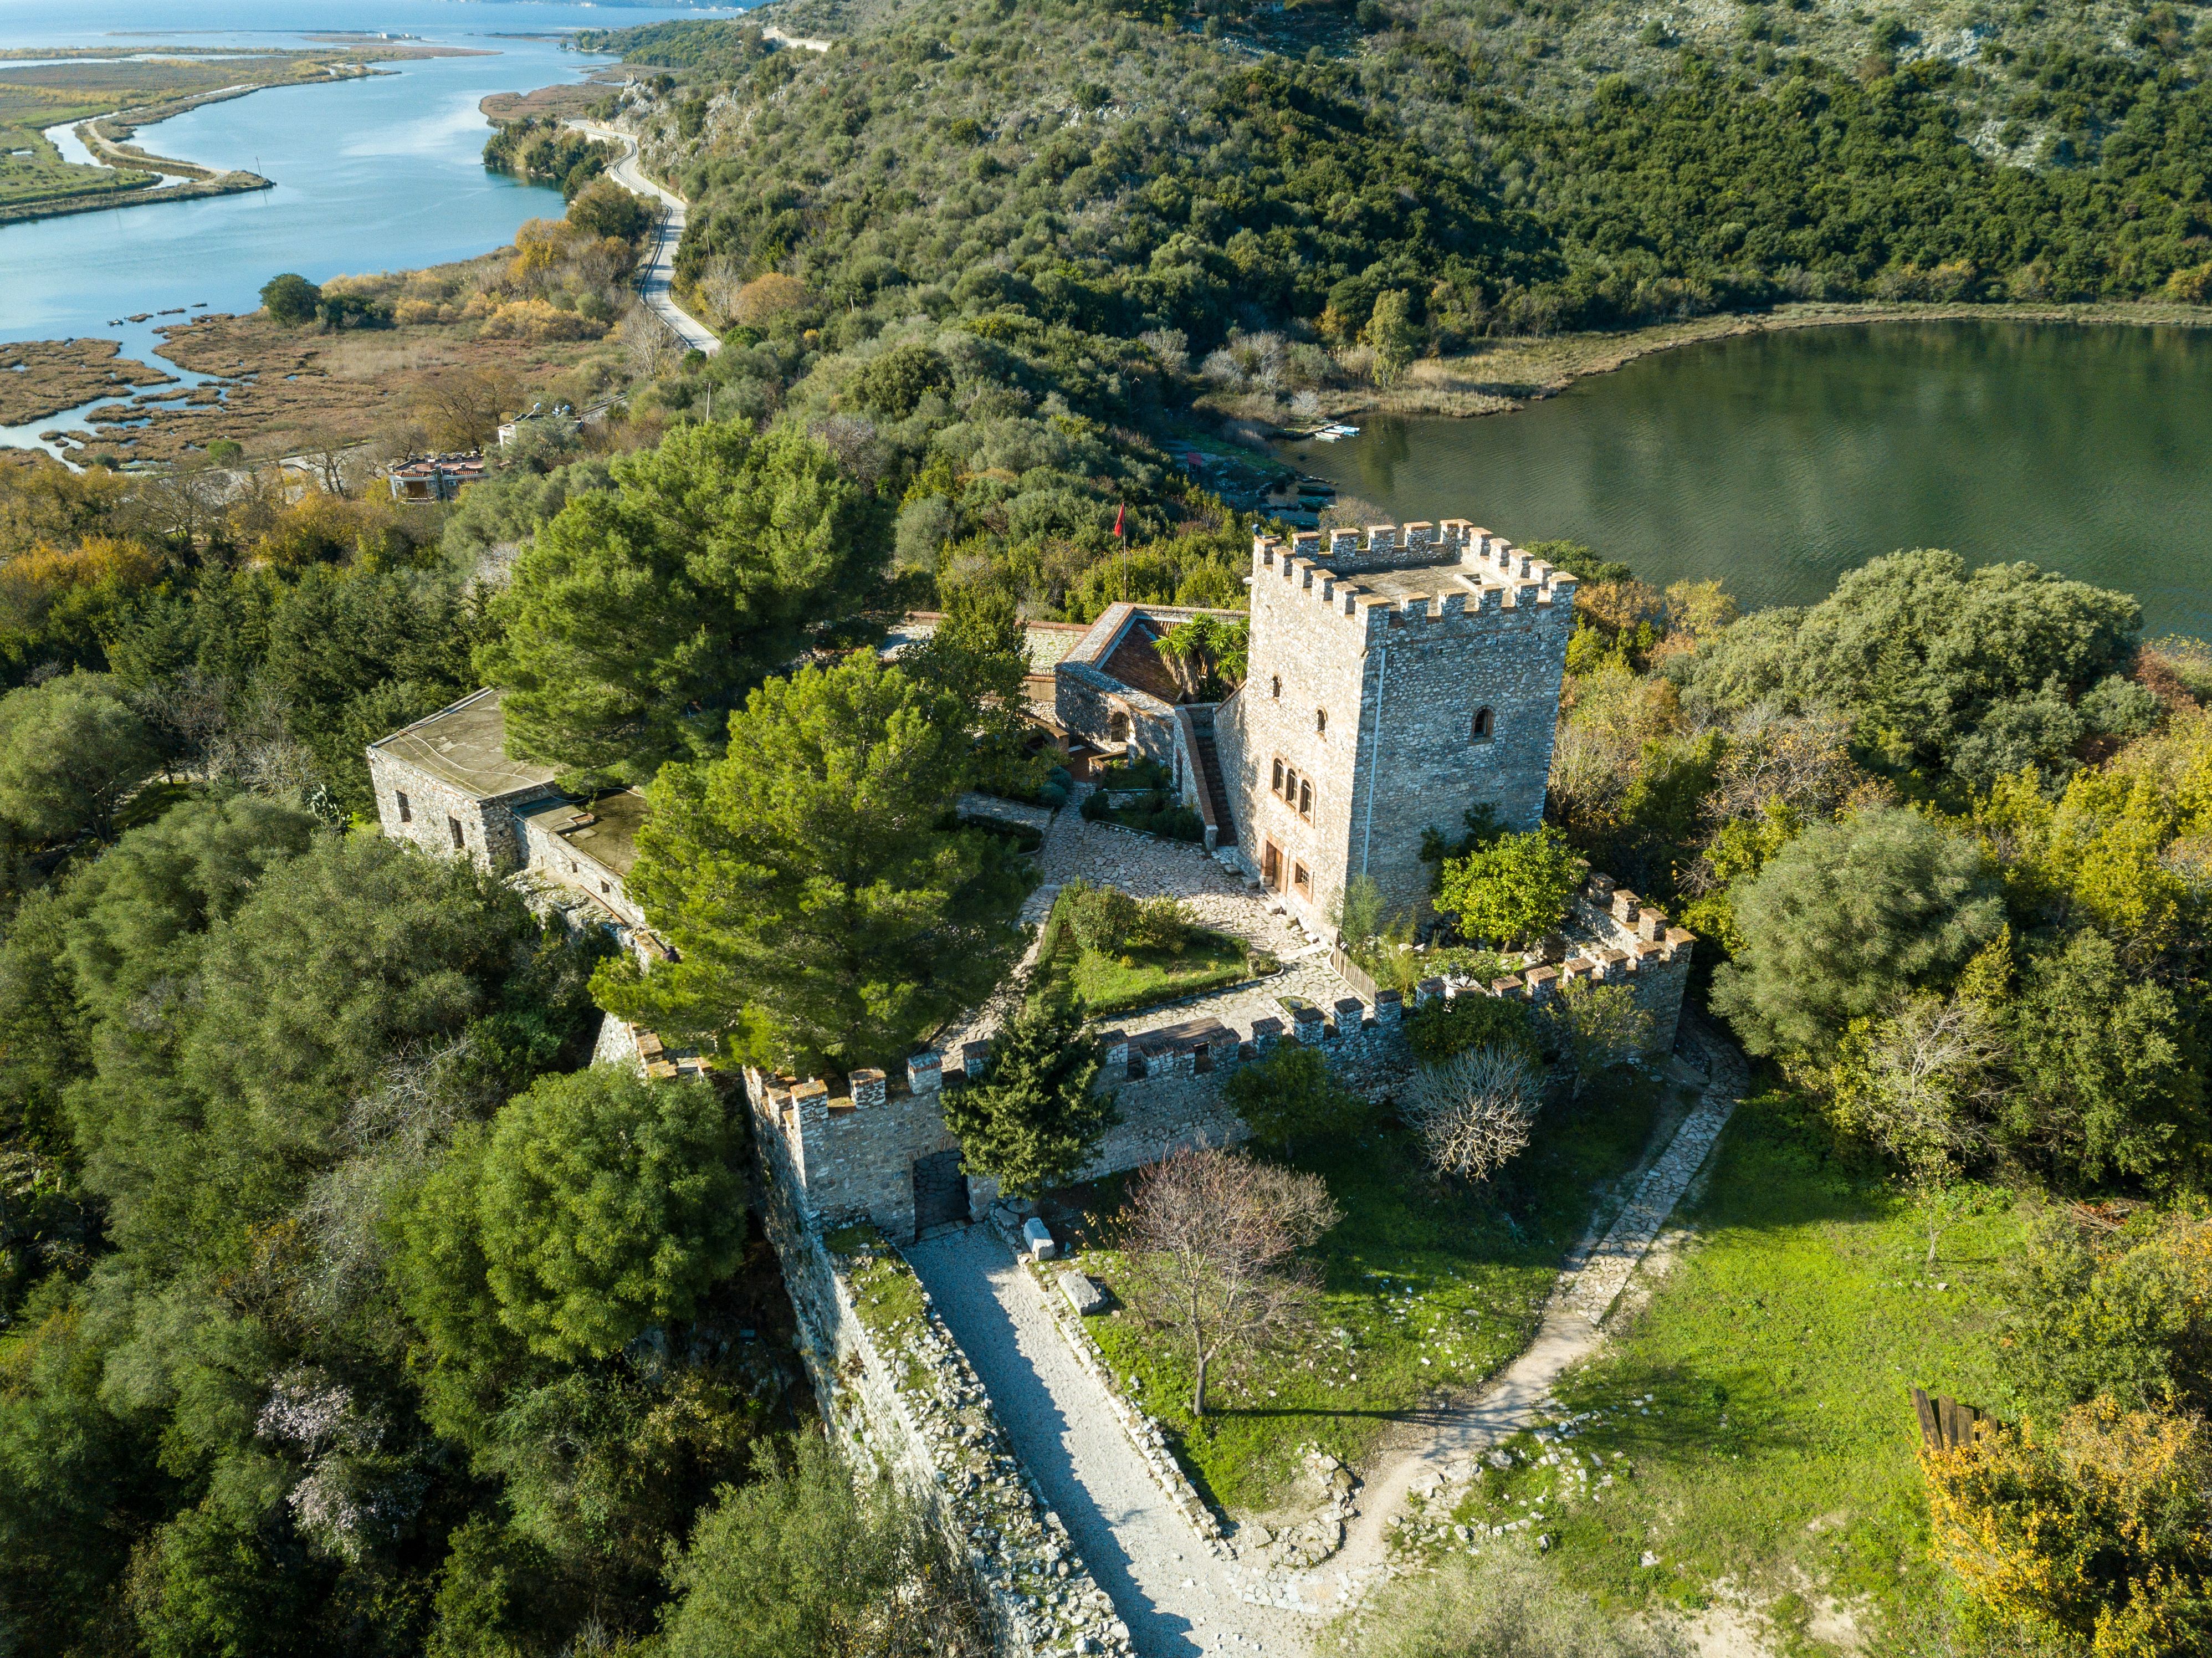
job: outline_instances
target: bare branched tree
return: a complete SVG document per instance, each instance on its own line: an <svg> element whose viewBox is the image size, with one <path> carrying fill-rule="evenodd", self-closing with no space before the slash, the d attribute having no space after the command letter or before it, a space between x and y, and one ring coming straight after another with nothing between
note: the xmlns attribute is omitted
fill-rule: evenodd
<svg viewBox="0 0 2212 1658"><path fill-rule="evenodd" d="M434 446L441 450L479 449L493 438L504 412L514 405L519 394L514 374L500 368L453 367L423 374L407 391L409 408Z"/></svg>
<svg viewBox="0 0 2212 1658"><path fill-rule="evenodd" d="M364 468L350 454L362 441L354 433L326 422L304 428L292 434L289 446L292 453L306 465L327 494L342 498L350 497Z"/></svg>
<svg viewBox="0 0 2212 1658"><path fill-rule="evenodd" d="M1205 1415L1209 1371L1268 1349L1307 1323L1316 1274L1297 1256L1342 1218L1321 1179L1218 1149L1178 1149L1145 1174L1125 1212L1125 1244L1134 1266L1127 1286L1129 1301L1144 1318L1183 1334L1194 1368L1192 1412Z"/></svg>
<svg viewBox="0 0 2212 1658"><path fill-rule="evenodd" d="M328 1310L359 1306L380 1284L385 1250L382 1226L392 1192L428 1170L465 1117L487 1114L497 1102L477 1096L468 1084L471 1044L464 1038L436 1047L404 1048L386 1064L377 1086L350 1102L335 1138L343 1159L313 1181L298 1212L303 1232L314 1246L316 1265L309 1278L310 1294Z"/></svg>
<svg viewBox="0 0 2212 1658"><path fill-rule="evenodd" d="M155 537L190 548L221 531L227 502L240 482L232 473L198 455L180 459L166 472L146 474L131 502L131 522Z"/></svg>
<svg viewBox="0 0 2212 1658"><path fill-rule="evenodd" d="M1928 1232L1927 1264L1935 1264L1940 1238L1944 1192L1987 1139L1984 1120L2002 1101L2008 1046L1995 1015L1981 1002L1922 995L1908 999L1893 1014L1849 1034L1835 1072L1838 1114L1848 1126L1866 1135L1902 1163Z"/></svg>
<svg viewBox="0 0 2212 1658"><path fill-rule="evenodd" d="M1468 1049L1436 1065L1423 1066L1415 1075L1409 1096L1400 1109L1418 1133L1432 1165L1441 1173L1481 1183L1527 1147L1540 1100L1540 1080L1522 1055L1499 1047L1485 1045Z"/></svg>
<svg viewBox="0 0 2212 1658"><path fill-rule="evenodd" d="M1771 802L1778 802L1808 823L1832 817L1863 776L1849 753L1850 721L1832 709L1817 706L1796 714L1784 714L1763 703L1740 714L1727 730L1728 744L1702 810L1711 824L1758 818Z"/></svg>
<svg viewBox="0 0 2212 1658"><path fill-rule="evenodd" d="M240 704L225 709L221 723L210 732L201 752L201 768L210 782L241 788L253 793L276 798L301 796L314 785L318 775L313 754L291 733L282 700L272 689L262 685L252 689Z"/></svg>
<svg viewBox="0 0 2212 1658"><path fill-rule="evenodd" d="M696 285L701 298L712 313L727 325L737 320L738 295L745 284L740 264L726 257L708 260Z"/></svg>
<svg viewBox="0 0 2212 1658"><path fill-rule="evenodd" d="M654 380L673 369L684 355L683 345L660 318L642 304L634 304L623 316L618 331L630 377L639 383Z"/></svg>

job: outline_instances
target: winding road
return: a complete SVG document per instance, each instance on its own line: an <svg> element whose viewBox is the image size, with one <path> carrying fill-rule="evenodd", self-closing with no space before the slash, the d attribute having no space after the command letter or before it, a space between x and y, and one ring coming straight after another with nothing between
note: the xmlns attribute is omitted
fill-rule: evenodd
<svg viewBox="0 0 2212 1658"><path fill-rule="evenodd" d="M641 300L686 347L711 355L719 352L722 343L713 331L676 304L672 293L674 259L686 225L685 200L650 179L642 171L636 137L621 130L573 118L568 125L597 140L622 144L624 155L608 168L608 176L631 192L656 200L664 205L646 261L639 271L637 287Z"/></svg>

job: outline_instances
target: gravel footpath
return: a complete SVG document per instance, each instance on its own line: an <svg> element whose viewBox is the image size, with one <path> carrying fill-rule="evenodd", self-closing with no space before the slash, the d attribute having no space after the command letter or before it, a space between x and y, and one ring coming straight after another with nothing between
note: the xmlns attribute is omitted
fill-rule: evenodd
<svg viewBox="0 0 2212 1658"><path fill-rule="evenodd" d="M1190 1658L1195 1655L1298 1655L1307 1651L1310 1626L1297 1616L1243 1600L1229 1568L1173 1509L1122 1431L1097 1381L1079 1366L1051 1321L1041 1288L987 1227L977 1224L909 1248L908 1258L987 1389L998 1419L1126 1625L1142 1658Z"/></svg>

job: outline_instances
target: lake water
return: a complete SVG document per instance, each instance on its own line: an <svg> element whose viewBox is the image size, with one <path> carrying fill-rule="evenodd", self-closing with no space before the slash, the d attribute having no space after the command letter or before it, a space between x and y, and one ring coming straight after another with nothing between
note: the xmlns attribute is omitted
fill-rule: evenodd
<svg viewBox="0 0 2212 1658"><path fill-rule="evenodd" d="M152 151L217 167L243 167L275 179L275 189L234 196L106 210L0 227L0 340L94 337L122 339L126 357L154 349L153 324L113 326L112 319L204 301L216 311L250 310L271 275L294 270L318 282L338 274L417 267L470 257L505 243L526 218L561 213L560 192L486 172L480 156L489 128L477 107L483 95L574 81L608 59L560 51L558 32L738 11L494 0L208 0L208 3L145 3L143 0L0 0L0 46L145 45L295 46L320 31L381 31L493 54L382 64L394 72L344 83L271 88L203 107L142 130L137 141Z"/></svg>
<svg viewBox="0 0 2212 1658"><path fill-rule="evenodd" d="M1949 546L1974 563L2021 558L2138 596L2151 629L2212 635L2212 332L2174 328L1934 323L1821 328L1749 336L1658 354L1517 412L1470 420L1362 418L1358 439L1288 446L1285 457L1394 519L1466 517L1520 542L1571 537L1632 565L1647 581L1719 578L1747 606L1815 602L1844 570L1899 547Z"/></svg>

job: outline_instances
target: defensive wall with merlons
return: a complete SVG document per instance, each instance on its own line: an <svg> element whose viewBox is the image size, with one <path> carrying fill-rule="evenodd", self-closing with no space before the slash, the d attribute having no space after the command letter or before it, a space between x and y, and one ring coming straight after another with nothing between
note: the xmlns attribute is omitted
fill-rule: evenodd
<svg viewBox="0 0 2212 1658"><path fill-rule="evenodd" d="M957 1175L957 1145L943 1119L944 1090L976 1084L988 1072L989 1045L977 1042L952 1055L929 1049L915 1054L896 1080L873 1068L854 1071L842 1095L823 1082L747 1070L746 1083L765 1172L787 1192L799 1224L817 1229L868 1220L893 1239L908 1239L937 1224L979 1218L998 1194L989 1180ZM1207 1010L1236 1002L1249 1007L1250 985L1190 999L1179 1023L1137 1033L1106 1030L1097 1090L1113 1092L1120 1118L1077 1178L1091 1180L1148 1164L1181 1146L1240 1143L1249 1132L1224 1099L1224 1084L1238 1067L1262 1060L1286 1041L1317 1049L1348 1086L1385 1095L1409 1073L1413 1062L1401 993L1387 987L1339 999L1330 1009L1293 997L1280 1000L1282 1013L1237 1024ZM1574 901L1565 932L1551 940L1545 962L1485 986L1426 979L1415 990L1416 1006L1456 994L1515 998L1534 1011L1572 981L1624 985L1653 1018L1652 1053L1671 1050L1694 944L1692 935L1606 877L1591 876Z"/></svg>

